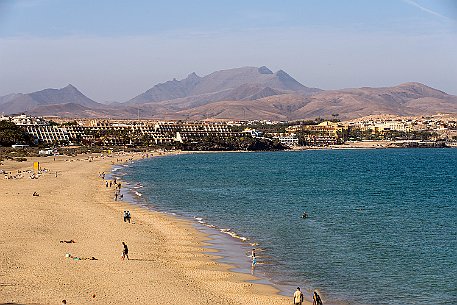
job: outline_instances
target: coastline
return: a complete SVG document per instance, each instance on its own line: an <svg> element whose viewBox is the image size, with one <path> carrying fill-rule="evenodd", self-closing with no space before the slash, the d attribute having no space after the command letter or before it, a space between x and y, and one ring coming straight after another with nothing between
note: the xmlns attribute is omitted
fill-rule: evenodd
<svg viewBox="0 0 457 305"><path fill-rule="evenodd" d="M296 287L291 287L278 284L271 280L262 272L259 273L257 269L251 269L251 262L250 253L252 248L258 245L245 237L239 235L231 229L226 229L210 223L200 217L178 213L159 208L152 202L147 197L143 197L142 189L143 185L139 182L129 180L125 179L125 171L128 165L114 165L111 171L110 175L118 181L122 181L122 188L120 193L123 194L122 200L135 206L139 206L151 211L160 213L189 222L194 228L206 236L203 246L204 249L209 249L208 253L217 255L214 259L218 262L230 265L230 271L238 273L254 275L255 279L248 281L254 283L260 283L272 286L277 289L279 294L284 296L288 296L293 294ZM128 163L131 164L138 161L148 161L146 160L136 160ZM192 154L194 152L181 152L181 154L186 153ZM238 153L235 151L231 151L227 153ZM264 250L258 248L259 252Z"/></svg>
<svg viewBox="0 0 457 305"><path fill-rule="evenodd" d="M105 183L97 174L111 170L115 157L103 159L95 155L74 157L58 156L54 162L52 157L31 159L24 163L7 161L0 168L16 174L17 170L32 170L33 161L40 161L41 167L49 169L37 179L29 179L27 172L22 179L0 179L3 201L0 212L7 216L1 231L1 253L2 261L0 277L1 284L0 303L15 303L55 304L65 299L71 304L123 304L127 302L135 304L197 304L206 303L229 304L288 304L291 298L279 295L278 290L271 286L252 282L258 280L254 276L230 271L233 266L216 261L219 256L207 247L209 237L195 228L189 221L171 215L149 210L142 206L113 200L113 188L106 188ZM120 261L123 240L129 245L131 261ZM121 212L128 208L132 213L133 224L123 223ZM64 256L68 253L81 258L94 257L98 260L73 260ZM118 156L123 159L132 157L132 155ZM75 243L61 242L74 239ZM40 196L31 196L35 190Z"/></svg>

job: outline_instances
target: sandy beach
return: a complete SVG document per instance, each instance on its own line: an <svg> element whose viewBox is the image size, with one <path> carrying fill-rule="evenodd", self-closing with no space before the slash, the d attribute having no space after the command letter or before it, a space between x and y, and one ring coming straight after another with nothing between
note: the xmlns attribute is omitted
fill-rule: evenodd
<svg viewBox="0 0 457 305"><path fill-rule="evenodd" d="M116 159L138 158L139 156L115 156L107 158L85 156L71 157L64 156L30 159L24 162L5 161L0 168L13 176L22 174L23 178L13 179L0 179L1 200L0 209L3 221L0 231L0 303L27 304L59 304L65 298L68 304L291 304L292 298L277 295L278 291L271 286L249 283L255 279L252 275L229 272L230 266L215 261L217 257L204 248L207 237L193 227L191 223L162 213L152 211L120 201L114 201L114 186L107 188L99 173L109 171ZM36 179L29 179L30 174L22 171L33 170L33 161L39 161L41 169L47 169ZM121 260L122 242L128 244L130 260ZM132 214L132 224L124 223L122 215L127 208ZM74 243L60 242L73 240ZM32 196L35 191L40 196Z"/></svg>

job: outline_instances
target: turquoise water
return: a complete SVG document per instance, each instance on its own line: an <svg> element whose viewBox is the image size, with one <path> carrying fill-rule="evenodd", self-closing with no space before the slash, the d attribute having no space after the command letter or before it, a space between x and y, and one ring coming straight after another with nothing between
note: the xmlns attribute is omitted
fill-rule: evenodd
<svg viewBox="0 0 457 305"><path fill-rule="evenodd" d="M259 254L257 272L281 286L288 295L298 284L308 293L317 287L327 304L457 304L457 149L393 149L389 150L327 150L292 152L195 154L156 158L137 162L124 169L125 179L134 183L140 182L143 187L137 190L158 209L197 219L248 239L244 244L255 243ZM304 210L311 216L307 219L299 218Z"/></svg>

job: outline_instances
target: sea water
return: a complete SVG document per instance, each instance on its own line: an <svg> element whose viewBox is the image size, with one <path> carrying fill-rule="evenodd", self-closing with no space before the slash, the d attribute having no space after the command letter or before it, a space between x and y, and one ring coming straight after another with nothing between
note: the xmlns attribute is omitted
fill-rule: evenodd
<svg viewBox="0 0 457 305"><path fill-rule="evenodd" d="M258 264L255 268L256 275L270 281L288 295L299 285L309 299L313 289L318 289L326 304L457 304L457 149L389 149L385 150L312 150L297 152L230 153L189 154L155 158L137 162L122 170L125 179L129 181L135 196L156 209L192 218L211 231L231 234L225 238L236 240L241 244L239 256L231 263L245 266L249 264L249 259L243 251L249 252L251 245L257 249ZM228 247L228 256L236 257L232 247ZM309 216L306 220L300 217L305 210Z"/></svg>

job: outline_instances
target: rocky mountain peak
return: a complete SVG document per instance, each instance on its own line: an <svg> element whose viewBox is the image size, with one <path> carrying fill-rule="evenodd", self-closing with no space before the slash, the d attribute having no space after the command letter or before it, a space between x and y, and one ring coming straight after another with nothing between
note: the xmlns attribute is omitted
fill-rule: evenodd
<svg viewBox="0 0 457 305"><path fill-rule="evenodd" d="M190 73L187 77L187 79L200 79L200 77L194 72Z"/></svg>
<svg viewBox="0 0 457 305"><path fill-rule="evenodd" d="M285 80L294 79L291 76L284 71L282 70L278 70L275 74L279 79Z"/></svg>
<svg viewBox="0 0 457 305"><path fill-rule="evenodd" d="M71 84L69 84L65 87L61 89L69 90L72 90L79 91L76 87Z"/></svg>
<svg viewBox="0 0 457 305"><path fill-rule="evenodd" d="M261 74L273 74L273 72L265 66L261 66L263 67L258 68L258 72Z"/></svg>

